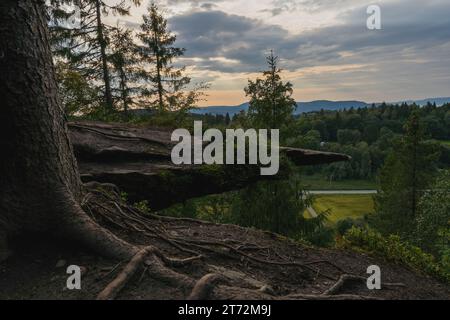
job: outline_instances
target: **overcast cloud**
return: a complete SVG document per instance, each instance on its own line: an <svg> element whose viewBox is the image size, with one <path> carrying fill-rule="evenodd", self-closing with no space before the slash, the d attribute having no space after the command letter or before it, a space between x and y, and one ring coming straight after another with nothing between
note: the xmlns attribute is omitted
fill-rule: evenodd
<svg viewBox="0 0 450 320"><path fill-rule="evenodd" d="M298 100L329 99L358 99L368 101L386 101L421 98L436 96L450 96L450 0L390 0L378 1L382 15L382 30L366 30L366 8L371 2L351 0L208 0L161 0L159 4L166 8L171 30L178 34L178 44L188 50L184 62L199 81L206 80L211 81L213 86L208 104L228 104L244 99L242 92L248 78L264 68L264 56L272 49L280 56L285 75L295 86L295 95ZM138 22L143 11L142 7L129 20Z"/></svg>

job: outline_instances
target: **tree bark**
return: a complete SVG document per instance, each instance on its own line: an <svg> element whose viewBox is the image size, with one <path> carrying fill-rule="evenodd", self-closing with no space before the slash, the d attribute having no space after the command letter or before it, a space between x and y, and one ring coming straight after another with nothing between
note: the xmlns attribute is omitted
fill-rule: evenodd
<svg viewBox="0 0 450 320"><path fill-rule="evenodd" d="M44 1L12 0L1 0L0 5L0 54L0 95L3 100L0 112L2 121L0 137L0 146L3 155L0 165L0 235L4 237L15 235L27 236L31 232L51 232L68 237L110 256L132 257L136 249L95 224L78 205L83 195L82 185L69 137L65 117L58 98L57 86L49 43Z"/></svg>
<svg viewBox="0 0 450 320"><path fill-rule="evenodd" d="M109 70L107 62L106 47L106 42L103 30L103 26L101 16L101 4L99 0L96 0L96 9L97 31L97 36L100 47L100 51L102 63L102 67L103 77L105 88L105 103L108 110L113 110L113 102Z"/></svg>

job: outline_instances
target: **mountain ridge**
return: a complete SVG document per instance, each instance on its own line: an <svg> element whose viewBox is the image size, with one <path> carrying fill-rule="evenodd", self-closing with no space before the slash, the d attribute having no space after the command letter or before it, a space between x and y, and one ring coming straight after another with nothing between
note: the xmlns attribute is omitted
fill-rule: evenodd
<svg viewBox="0 0 450 320"><path fill-rule="evenodd" d="M355 100L344 100L340 101L324 100L313 100L315 101L303 102L297 102L297 108L294 112L296 115L309 112L320 111L321 109L333 111L352 108L350 107L359 108L367 107L373 104L378 105L382 103L377 102L371 103ZM243 104L234 106L213 106L203 107L192 110L192 113L202 115L207 114L226 115L227 113L232 116L242 111L247 111L249 104L244 102ZM414 103L422 106L427 104L428 102L437 104L438 106L446 103L450 103L450 97L437 97L435 98L429 98L417 100L406 100L394 102L388 102L391 104L400 104L405 102L409 104Z"/></svg>

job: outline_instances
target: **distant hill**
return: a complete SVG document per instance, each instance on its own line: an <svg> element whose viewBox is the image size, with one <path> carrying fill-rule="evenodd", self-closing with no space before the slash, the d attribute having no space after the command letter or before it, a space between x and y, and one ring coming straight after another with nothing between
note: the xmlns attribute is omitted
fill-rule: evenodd
<svg viewBox="0 0 450 320"><path fill-rule="evenodd" d="M339 101L317 100L318 101L304 102L297 102L297 108L293 114L298 114L316 111L320 111L321 109L328 110L339 110L353 107L355 108L368 106L368 104L364 102L358 101ZM199 108L192 111L192 113L197 114L214 114L225 115L228 113L232 116L242 111L247 111L249 106L247 102L238 106L215 106Z"/></svg>
<svg viewBox="0 0 450 320"><path fill-rule="evenodd" d="M304 102L297 102L297 108L293 114L298 114L316 111L320 111L321 109L328 110L335 110L348 109L352 107L356 108L361 107L365 107L369 105L365 102L357 101L339 101L317 100L318 101ZM249 104L245 103L238 106L215 106L200 108L193 110L192 113L197 114L214 114L225 115L228 113L232 116L242 111L247 111Z"/></svg>
<svg viewBox="0 0 450 320"><path fill-rule="evenodd" d="M297 108L294 114L298 114L319 111L322 109L327 110L337 110L348 109L352 107L356 108L369 106L373 103L368 103L361 101L339 101L319 100L308 102L297 102ZM212 114L225 115L228 113L232 116L242 111L247 111L249 104L245 103L238 106L215 106L199 108L192 111L195 114ZM450 102L450 97L445 98L431 98L420 100L407 100L393 103L400 103L404 102L411 103L415 103L422 106L427 104L427 102L434 103L439 106Z"/></svg>
<svg viewBox="0 0 450 320"><path fill-rule="evenodd" d="M360 101L337 101L319 100L308 102L297 102L297 108L295 114L307 113L309 112L320 111L321 109L328 110L334 110L332 111L338 110L354 108L363 108L368 106L368 104L364 102Z"/></svg>

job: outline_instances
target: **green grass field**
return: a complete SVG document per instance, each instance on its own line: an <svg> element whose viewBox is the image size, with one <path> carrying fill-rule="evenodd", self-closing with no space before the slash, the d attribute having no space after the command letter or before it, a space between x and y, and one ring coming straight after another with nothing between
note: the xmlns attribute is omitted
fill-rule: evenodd
<svg viewBox="0 0 450 320"><path fill-rule="evenodd" d="M450 140L446 141L444 140L440 140L439 142L444 145L450 147Z"/></svg>
<svg viewBox="0 0 450 320"><path fill-rule="evenodd" d="M376 189L376 183L372 181L368 180L353 180L333 181L331 182L326 180L326 178L320 175L301 175L301 182L305 185L307 189L312 190L371 190Z"/></svg>
<svg viewBox="0 0 450 320"><path fill-rule="evenodd" d="M332 211L329 217L330 223L335 223L340 220L347 218L351 218L355 219L363 217L365 214L374 212L374 205L372 195L319 195L315 197L315 202L313 206L316 212L322 212L328 210Z"/></svg>

